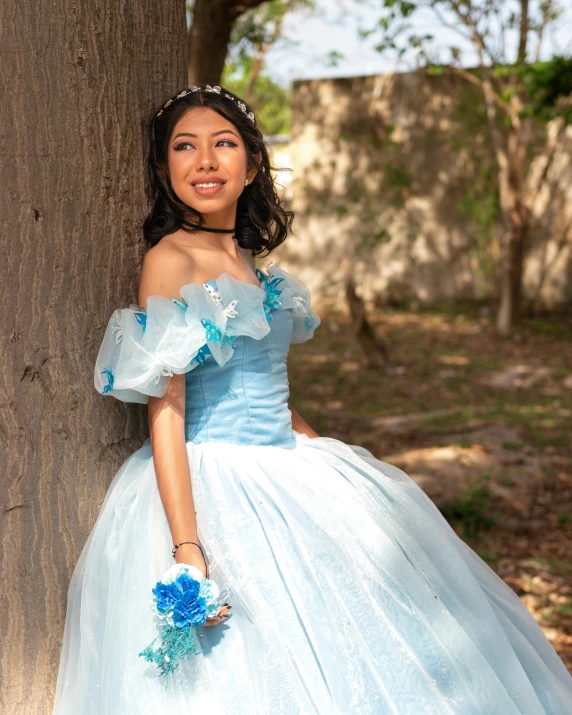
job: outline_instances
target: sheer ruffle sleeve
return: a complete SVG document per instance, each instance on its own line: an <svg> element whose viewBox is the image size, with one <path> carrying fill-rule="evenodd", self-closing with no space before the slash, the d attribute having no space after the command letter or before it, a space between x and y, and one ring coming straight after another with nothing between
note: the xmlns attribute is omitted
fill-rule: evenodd
<svg viewBox="0 0 572 715"><path fill-rule="evenodd" d="M115 310L110 319L96 360L93 385L102 395L110 395L122 401L147 404L149 396L164 397L172 375L188 372L204 362L211 355L221 367L232 357L238 336L261 339L269 332L273 310L293 310L292 343L303 342L311 338L320 320L310 307L310 292L302 282L287 273L276 263L267 266L266 272L256 269L260 287L236 279L226 273L204 284L187 284L180 289L180 299L149 296L146 309L137 305Z"/></svg>
<svg viewBox="0 0 572 715"><path fill-rule="evenodd" d="M291 309L293 313L293 331L290 343L302 343L312 338L315 330L321 323L319 316L311 308L311 297L310 290L302 281L286 272L277 262L268 266L266 275L257 269L257 275L265 288L267 298L265 302L276 305L277 309Z"/></svg>
<svg viewBox="0 0 572 715"><path fill-rule="evenodd" d="M164 397L171 375L188 372L205 361L207 355L211 355L222 366L233 354L237 336L242 335L260 339L270 331L258 287L237 281L224 273L215 283L185 285L180 292L181 300L169 299L159 296L149 296L146 309L135 305L114 311L110 319L97 357L94 375L94 386L102 394L109 394L123 401L147 404L149 396Z"/></svg>

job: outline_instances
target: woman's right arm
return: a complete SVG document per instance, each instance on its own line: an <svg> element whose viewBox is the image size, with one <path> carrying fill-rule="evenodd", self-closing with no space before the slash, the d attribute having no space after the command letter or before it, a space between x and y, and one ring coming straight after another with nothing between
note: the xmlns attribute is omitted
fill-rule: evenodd
<svg viewBox="0 0 572 715"><path fill-rule="evenodd" d="M172 376L166 394L163 398L149 397L148 409L150 434L154 464L158 486L162 502L168 521L174 545L184 541L193 541L199 544L195 509L184 428L185 390L185 374ZM206 566L199 547L194 544L183 544L177 548L175 556L177 562L195 566L206 576Z"/></svg>
<svg viewBox="0 0 572 715"><path fill-rule="evenodd" d="M171 376L165 395L161 398L150 396L148 403L149 424L154 466L161 499L166 514L174 545L184 541L192 541L199 543L185 432L185 374ZM147 298L152 295L160 295L166 298L179 298L179 288L188 282L189 266L182 263L181 256L167 245L164 249L158 245L147 253L144 260L138 297L139 305L147 308ZM177 548L175 556L177 562L196 566L206 577L206 565L199 547L193 544L184 544ZM229 613L229 606L223 605L217 617L208 617L204 625L213 626L226 619Z"/></svg>
<svg viewBox="0 0 572 715"><path fill-rule="evenodd" d="M150 435L155 470L159 490L174 544L184 541L193 541L199 543L189 464L186 445L184 417L185 413L185 374L171 376L166 393L162 398L149 396L148 408ZM152 295L160 295L167 298L179 298L179 287L186 282L182 273L184 266L178 253L167 247L159 251L158 246L147 253L144 260L138 297L139 305L146 307L147 298ZM185 544L176 549L176 562L183 562L197 567L206 576L206 566L199 547L193 544Z"/></svg>

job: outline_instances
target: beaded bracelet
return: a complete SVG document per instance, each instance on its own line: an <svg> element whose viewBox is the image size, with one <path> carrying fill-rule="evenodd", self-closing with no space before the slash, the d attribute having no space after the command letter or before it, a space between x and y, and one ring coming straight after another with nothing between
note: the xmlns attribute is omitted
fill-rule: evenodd
<svg viewBox="0 0 572 715"><path fill-rule="evenodd" d="M206 577L208 580L209 574L209 567L208 563L203 547L199 543L191 541L184 541L174 545L172 552L173 558L176 558L175 554L178 547L184 544L193 544L198 546L201 551L203 557L205 562L206 568Z"/></svg>

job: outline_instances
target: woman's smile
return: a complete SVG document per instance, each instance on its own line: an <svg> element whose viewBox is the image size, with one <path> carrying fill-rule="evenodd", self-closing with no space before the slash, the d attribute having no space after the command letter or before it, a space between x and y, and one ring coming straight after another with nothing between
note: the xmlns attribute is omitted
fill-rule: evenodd
<svg viewBox="0 0 572 715"><path fill-rule="evenodd" d="M196 179L191 182L191 185L199 195L207 197L215 194L219 192L227 182L219 176L213 174Z"/></svg>

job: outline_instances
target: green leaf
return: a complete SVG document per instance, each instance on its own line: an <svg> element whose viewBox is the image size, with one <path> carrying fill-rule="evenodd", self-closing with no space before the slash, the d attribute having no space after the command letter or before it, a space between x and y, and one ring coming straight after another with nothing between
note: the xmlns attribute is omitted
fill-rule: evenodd
<svg viewBox="0 0 572 715"><path fill-rule="evenodd" d="M444 68L443 66L435 65L430 65L427 69L427 74L430 76L442 76L444 73Z"/></svg>

